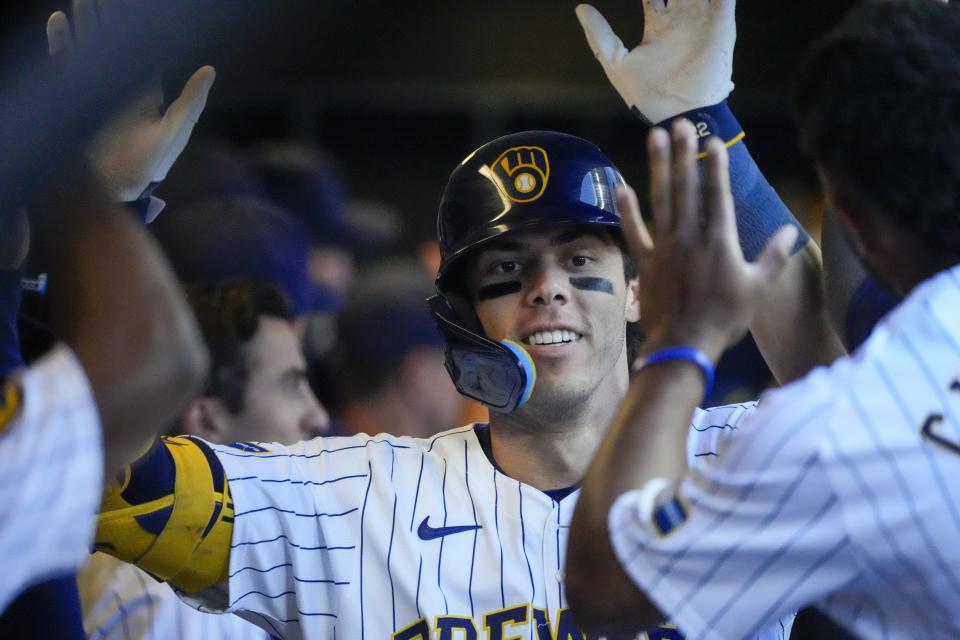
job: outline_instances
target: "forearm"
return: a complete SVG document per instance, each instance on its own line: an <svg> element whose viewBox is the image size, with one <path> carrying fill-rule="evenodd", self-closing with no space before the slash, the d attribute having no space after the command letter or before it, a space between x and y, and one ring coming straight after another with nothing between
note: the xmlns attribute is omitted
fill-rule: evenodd
<svg viewBox="0 0 960 640"><path fill-rule="evenodd" d="M742 129L724 102L676 116L691 119L701 136L701 148L706 136L719 136L729 148L730 185L735 207L738 236L744 257L748 260L754 260L775 232L785 225L794 225L800 232L787 267L774 286L769 290L750 327L761 353L778 381L783 384L799 378L816 366L830 363L845 352L829 321L821 280L822 271L821 252L760 171L743 140Z"/></svg>
<svg viewBox="0 0 960 640"><path fill-rule="evenodd" d="M846 353L829 319L821 277L822 267L819 247L811 241L802 249L792 255L777 282L764 296L750 328L762 355L779 383L786 384L802 377L816 366L827 365Z"/></svg>
<svg viewBox="0 0 960 640"><path fill-rule="evenodd" d="M750 328L759 349L771 371L782 385L799 378L816 366L828 364L845 353L828 320L821 281L822 267L820 251L762 174L744 143L740 142L729 149L731 185L736 211L738 233L744 256L749 260L753 260L776 230L784 224L792 224L802 231L788 264L759 307Z"/></svg>
<svg viewBox="0 0 960 640"><path fill-rule="evenodd" d="M686 444L688 426L694 411L704 392L704 378L700 369L689 361L678 360L658 363L642 370L635 375L626 398L585 478L571 527L567 561L567 595L580 623L591 632L635 631L661 622L665 618L625 574L612 546L608 524L610 510L615 500L628 491L642 487L650 480L660 478L674 483L687 471ZM595 578L598 574L607 577L603 589L597 589Z"/></svg>
<svg viewBox="0 0 960 640"><path fill-rule="evenodd" d="M19 344L18 317L21 301L21 267L27 254L29 245L29 226L26 213L22 208L18 207L0 212L0 379L24 364Z"/></svg>
<svg viewBox="0 0 960 640"><path fill-rule="evenodd" d="M19 344L19 337L17 321L21 294L20 287L21 271L18 269L0 270L0 380L14 370L23 365Z"/></svg>
<svg viewBox="0 0 960 640"><path fill-rule="evenodd" d="M205 367L206 354L185 302L167 265L147 234L128 214L78 183L75 188L62 190L57 196L30 208L36 239L47 260L50 285L48 292L54 334L70 346L82 364L93 388L104 434L105 464L110 473L130 460L145 440L169 425L198 387Z"/></svg>

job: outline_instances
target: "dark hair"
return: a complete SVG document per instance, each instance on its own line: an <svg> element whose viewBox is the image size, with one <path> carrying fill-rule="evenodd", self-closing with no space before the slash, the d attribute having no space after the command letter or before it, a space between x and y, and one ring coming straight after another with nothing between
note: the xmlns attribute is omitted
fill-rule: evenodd
<svg viewBox="0 0 960 640"><path fill-rule="evenodd" d="M937 251L960 252L960 44L960 7L930 0L880 0L859 4L839 25L809 52L799 71L793 102L801 146L832 179L932 249Z"/></svg>
<svg viewBox="0 0 960 640"><path fill-rule="evenodd" d="M264 280L256 278L244 278L221 282L186 285L185 290L210 354L210 370L203 394L219 398L233 414L239 414L243 409L244 393L250 372L250 365L245 348L258 331L261 316L265 316L290 321L292 317L289 305L283 293L275 286Z"/></svg>

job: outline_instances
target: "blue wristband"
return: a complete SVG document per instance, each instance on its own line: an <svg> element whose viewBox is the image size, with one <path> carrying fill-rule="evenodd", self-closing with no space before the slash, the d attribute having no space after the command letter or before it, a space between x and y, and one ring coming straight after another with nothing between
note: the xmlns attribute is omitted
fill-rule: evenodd
<svg viewBox="0 0 960 640"><path fill-rule="evenodd" d="M634 367L635 373L655 363L673 360L687 360L697 365L705 376L705 398L711 391L714 383L715 373L713 365L710 359L703 351L688 347L671 347L652 352L640 360Z"/></svg>

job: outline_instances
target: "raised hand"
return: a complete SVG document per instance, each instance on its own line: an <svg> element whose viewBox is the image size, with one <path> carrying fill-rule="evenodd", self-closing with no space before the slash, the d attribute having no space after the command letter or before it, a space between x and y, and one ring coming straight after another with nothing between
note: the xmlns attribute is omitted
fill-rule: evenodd
<svg viewBox="0 0 960 640"><path fill-rule="evenodd" d="M650 350L671 346L686 346L701 349L716 362L724 350L743 337L761 299L784 268L798 231L791 224L781 228L769 241L753 263L745 260L739 244L730 188L726 149L719 139L708 141L703 189L697 165L697 135L690 121L678 120L671 134L658 128L651 132L648 143L651 177L652 235L648 232L640 216L635 194L628 187L618 193L618 204L622 213L624 235L639 270L641 317Z"/></svg>
<svg viewBox="0 0 960 640"><path fill-rule="evenodd" d="M190 77L178 98L162 113L163 93L159 81L155 82L140 98L110 120L88 149L88 158L95 173L115 200L125 202L137 199L150 184L162 181L184 148L205 106L208 94L215 78L215 70L209 66L203 66ZM47 23L48 48L52 57L70 55L74 48L96 41L101 30L101 18L111 5L116 5L119 0L73 0L72 7L74 33L72 35L70 21L62 11L53 12Z"/></svg>
<svg viewBox="0 0 960 640"><path fill-rule="evenodd" d="M716 104L724 100L732 90L732 60L736 37L735 0L643 0L645 33L640 44L628 50L599 11L587 4L578 5L576 12L589 44L611 83L631 109L652 123L662 122L668 118L691 110Z"/></svg>

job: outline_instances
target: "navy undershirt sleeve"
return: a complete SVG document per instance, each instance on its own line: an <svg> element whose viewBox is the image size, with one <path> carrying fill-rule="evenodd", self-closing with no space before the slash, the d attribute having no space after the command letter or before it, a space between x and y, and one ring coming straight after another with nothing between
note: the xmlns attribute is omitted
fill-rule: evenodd
<svg viewBox="0 0 960 640"><path fill-rule="evenodd" d="M737 226L742 250L746 259L752 262L778 229L787 224L796 226L799 233L793 252L797 252L807 244L809 236L760 171L742 140L745 136L742 128L728 107L725 100L718 104L693 110L673 117L656 125L668 129L675 119L686 118L692 122L700 138L700 149L702 154L706 141L711 137L719 137L728 148L731 189L735 204Z"/></svg>
<svg viewBox="0 0 960 640"><path fill-rule="evenodd" d="M12 371L24 365L19 347L18 316L21 300L21 270L0 270L0 358L0 379L4 378Z"/></svg>

